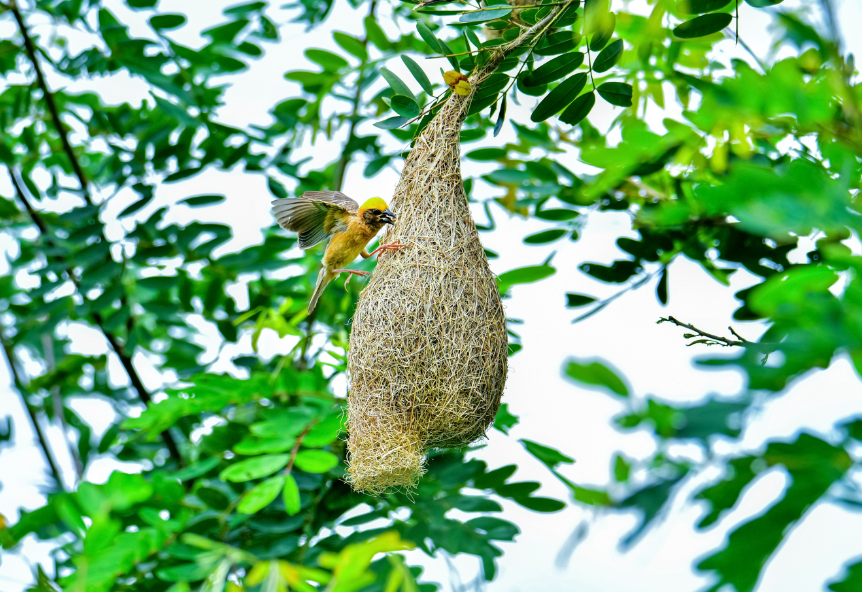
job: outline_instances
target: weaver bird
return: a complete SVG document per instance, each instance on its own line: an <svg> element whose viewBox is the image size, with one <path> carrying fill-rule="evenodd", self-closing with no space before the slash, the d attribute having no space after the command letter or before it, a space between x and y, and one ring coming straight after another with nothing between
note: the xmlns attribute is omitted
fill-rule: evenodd
<svg viewBox="0 0 862 592"><path fill-rule="evenodd" d="M381 252L400 249L407 246L396 242L380 246L371 253L367 252L366 247L384 225L395 223L395 216L383 199L376 197L369 199L360 207L356 201L338 191L308 191L300 197L277 199L272 202L274 214L280 226L287 230L297 232L300 248L307 249L325 240L330 239L322 260L323 266L319 274L315 289L308 306L308 314L313 311L323 290L339 273L348 273L344 289L353 275L369 276L370 272L344 268L359 255L366 259Z"/></svg>

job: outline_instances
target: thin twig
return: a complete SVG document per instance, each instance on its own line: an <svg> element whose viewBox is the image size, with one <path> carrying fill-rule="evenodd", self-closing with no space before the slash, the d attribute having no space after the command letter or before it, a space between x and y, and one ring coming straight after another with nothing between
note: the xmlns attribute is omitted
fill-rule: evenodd
<svg viewBox="0 0 862 592"><path fill-rule="evenodd" d="M311 429L318 421L315 419L309 423L297 437L296 441L290 452L290 457L284 471L285 477L290 475L301 445L304 439Z"/></svg>
<svg viewBox="0 0 862 592"><path fill-rule="evenodd" d="M672 316L659 318L658 324L669 322L677 326L685 328L694 332L696 334L686 334L685 338L699 337L703 338L687 344L688 346L698 343L704 343L707 345L720 345L724 347L738 346L739 347L746 347L752 343L744 339L735 340L705 332L697 328L692 325L680 322ZM730 330L735 336L740 337L731 327Z"/></svg>
<svg viewBox="0 0 862 592"><path fill-rule="evenodd" d="M0 326L0 341L13 379L13 383L22 400L22 404L27 412L33 428L35 432L43 454L48 464L53 477L57 484L58 488L62 491L66 490L61 474L48 441L40 425L35 409L31 406L27 400L26 389L18 369L13 346L6 341L2 333L2 326Z"/></svg>
<svg viewBox="0 0 862 592"><path fill-rule="evenodd" d="M69 158L72 168L80 183L84 199L88 205L94 205L89 193L87 179L70 143L66 129L62 122L54 97L47 85L35 48L17 4L17 0L10 0L10 9L17 23L19 30L23 37L26 53L35 70L38 85L42 92L55 127L59 135L64 150Z"/></svg>
<svg viewBox="0 0 862 592"><path fill-rule="evenodd" d="M65 408L60 390L59 385L55 384L49 390L55 414L60 423L64 439L66 443L75 468L75 470L78 481L83 480L84 474L84 467L79 454L69 437L69 426L65 416ZM54 352L54 341L52 332L45 332L41 334L44 357L48 372L54 372L56 366Z"/></svg>

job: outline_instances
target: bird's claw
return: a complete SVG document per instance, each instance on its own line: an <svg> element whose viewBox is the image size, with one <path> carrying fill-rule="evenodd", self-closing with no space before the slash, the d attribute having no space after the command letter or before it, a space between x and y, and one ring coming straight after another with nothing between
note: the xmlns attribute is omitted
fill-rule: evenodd
<svg viewBox="0 0 862 592"><path fill-rule="evenodd" d="M378 259L381 252L399 250L407 247L408 245L396 241L391 243L381 245L370 254L370 256L378 255Z"/></svg>
<svg viewBox="0 0 862 592"><path fill-rule="evenodd" d="M332 271L336 273L347 273L348 275L345 281L344 286L346 291L349 282L353 275L357 275L363 277L367 277L371 275L371 273L366 271L346 269L337 269Z"/></svg>

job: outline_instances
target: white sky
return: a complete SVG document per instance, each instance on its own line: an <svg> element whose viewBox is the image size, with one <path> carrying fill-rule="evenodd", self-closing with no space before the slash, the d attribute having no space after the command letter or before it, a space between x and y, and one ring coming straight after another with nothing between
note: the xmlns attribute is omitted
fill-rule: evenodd
<svg viewBox="0 0 862 592"><path fill-rule="evenodd" d="M581 325L568 324L578 313L564 308L566 291L608 296L617 289L594 281L576 269L584 261L608 263L621 254L614 245L619 236L634 236L627 214L592 215L580 241L529 248L520 238L547 226L541 222L510 217L495 209L498 231L481 235L485 245L502 256L490 263L496 273L542 261L553 252L558 274L539 284L515 287L506 305L508 316L526 321L519 329L525 349L511 359L505 401L522 422L507 436L492 430L488 446L473 453L495 467L514 462L520 466L516 479L542 481L539 494L569 500L567 490L521 448L518 438L532 439L554 447L578 460L562 472L579 485L603 485L609 481L613 454L618 450L633 458L648 458L654 443L645 433L619 433L610 420L625 408L617 399L567 383L561 377L562 362L569 356L605 359L627 377L636 397L652 395L676 402L696 400L709 393L737 394L744 384L740 372L696 370L690 362L707 351L685 347L681 330L654 322L667 314L722 334L737 306L732 294L755 279L742 270L733 275L731 288L723 288L692 262L680 259L670 269L670 305L664 309L656 302L654 283L627 295ZM786 480L778 470L759 477L730 518L702 533L693 529L704 507L686 502L693 485L676 502L669 518L654 528L628 553L620 553L617 542L636 522L634 514L601 512L574 505L557 514L535 514L506 501L503 516L523 529L515 543L505 543L497 579L486 587L493 592L540 590L686 592L703 587L709 581L691 569L698 558L720 547L731 528L767 509L780 495ZM341 1L326 25L307 33L298 25L284 26L280 45L266 47L267 55L253 64L227 92L221 121L241 126L269 123L268 110L282 99L299 94L298 86L283 79L284 71L313 67L301 53L308 47L336 48L330 34L334 29L360 35L365 6L357 13ZM817 505L786 541L765 572L758 592L821 589L821 584L839 573L844 562L862 552L862 517L829 504ZM840 358L827 370L815 372L794 384L784 396L764 405L747 429L745 444L755 448L772 435L790 436L803 428L828 438L835 436L833 424L862 411L862 387L848 360ZM198 219L232 224L236 235L226 252L261 242L260 229L272 224L264 178L236 171L209 171L191 180L159 187L156 200L134 219L145 219L154 209L194 194L224 193L228 201L208 209L171 208L167 221L185 223ZM35 509L45 501L39 491L43 461L4 364L0 366L0 415L13 415L17 443L0 454L0 512L14 523L20 508ZM222 0L162 0L162 10L188 14L190 25L176 34L176 39L194 46L202 42L194 33L222 21L221 9L236 3ZM46 561L49 546L28 538L21 553L0 555L0 590L19 592L30 582L31 564ZM414 551L409 560L426 565L426 580L439 582L447 592L457 583L473 579L479 560L464 555L454 561L458 576L441 556L432 560ZM360 200L371 195L391 196L399 174L392 166L373 179L362 178L363 164L354 164L348 171L344 191ZM141 101L147 88L140 80L119 76L94 84L76 81L73 90L96 88L107 102ZM764 13L741 5L740 34L761 57L769 54L770 38ZM862 41L854 32L862 20L862 2L846 0L838 3L846 47L859 56ZM100 401L76 404L100 436L113 419L107 405ZM340 150L344 136L307 146L315 167L329 162ZM589 533L564 567L556 561L559 549L581 523L589 524ZM147 35L146 21L115 0L105 0L123 22L133 22L132 34ZM94 354L105 350L103 339L93 331L74 328L79 350ZM136 196L127 190L108 203L103 218L110 223ZM287 351L294 342L265 334L260 343L265 356ZM102 459L91 466L87 477L101 483L119 463ZM56 428L50 428L52 442L71 483L73 473ZM616 110L600 102L590 120L607 129ZM515 140L508 125L501 137L467 145L465 151ZM227 347L217 367L223 369L231 356L250 349L248 335L238 347ZM465 161L464 176L477 176L493 167ZM736 329L751 339L763 331L759 325L734 323ZM571 151L562 161L575 171L587 171ZM476 198L497 195L494 189L479 183L473 192ZM744 56L729 42L722 44L723 58ZM149 387L158 388L162 379L152 369L144 376ZM410 76L398 59L391 68L409 82ZM273 9L277 22L287 22L291 13ZM0 177L0 194L11 195L7 179ZM513 117L527 122L526 110L512 108ZM818 5L813 2L787 0L783 6ZM204 327L204 335L214 339L215 332ZM369 123L359 133L374 133ZM634 9L645 4L639 0L629 3Z"/></svg>

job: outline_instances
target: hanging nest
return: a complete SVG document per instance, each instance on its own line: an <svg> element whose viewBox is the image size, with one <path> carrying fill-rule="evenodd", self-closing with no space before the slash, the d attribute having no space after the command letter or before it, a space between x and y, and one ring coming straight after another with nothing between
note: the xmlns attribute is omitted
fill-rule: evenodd
<svg viewBox="0 0 862 592"><path fill-rule="evenodd" d="M544 32L571 2L555 7L550 15L511 44L494 52L482 68L469 79L474 92L465 97L453 93L416 141L407 159L391 203L398 223L381 238L384 242L400 241L408 248L383 254L360 297L352 326L348 364L350 387L348 403L348 479L355 490L379 495L393 488L411 489L424 472L425 455L430 449L464 447L484 437L498 410L507 375L508 345L506 319L499 291L469 210L460 170L460 130L476 91L511 50Z"/></svg>
<svg viewBox="0 0 862 592"><path fill-rule="evenodd" d="M459 139L461 124L469 108L470 98L453 95L417 140L407 160L392 201L398 224L381 239L409 245L404 249L383 255L362 294L353 321L348 362L350 389L348 405L349 441L349 479L354 489L378 494L394 487L413 487L423 472L425 452L433 448L463 447L483 437L497 414L507 375L507 327L501 298L470 212L461 177Z"/></svg>

